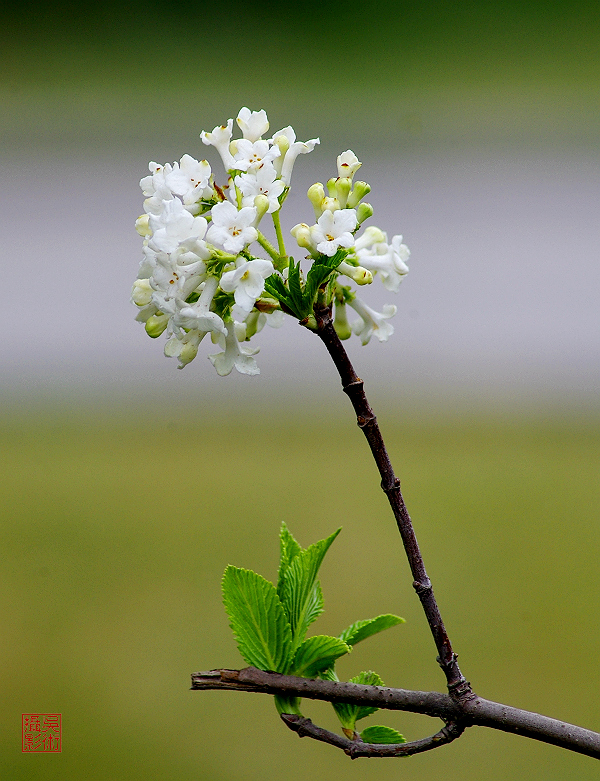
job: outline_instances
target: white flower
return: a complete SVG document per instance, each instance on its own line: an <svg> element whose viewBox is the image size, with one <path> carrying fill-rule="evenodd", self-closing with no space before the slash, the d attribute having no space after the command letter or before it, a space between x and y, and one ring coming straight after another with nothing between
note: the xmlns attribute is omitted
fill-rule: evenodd
<svg viewBox="0 0 600 781"><path fill-rule="evenodd" d="M395 235L392 239L392 247L395 255L394 262L398 273L406 275L410 269L406 263L410 256L410 251L406 245L402 243L403 235Z"/></svg>
<svg viewBox="0 0 600 781"><path fill-rule="evenodd" d="M355 241L355 249L358 251L366 249L371 249L376 243L387 242L387 235L380 229L374 226L370 226L364 230L361 236L357 237Z"/></svg>
<svg viewBox="0 0 600 781"><path fill-rule="evenodd" d="M338 177L343 178L341 177L352 179L353 176L362 164L351 150L347 150L337 157L337 161Z"/></svg>
<svg viewBox="0 0 600 781"><path fill-rule="evenodd" d="M180 164L174 163L172 170L165 177L165 182L172 192L182 197L185 205L197 203L204 196L210 196L212 192L209 183L212 169L206 160L198 161L186 154L181 159Z"/></svg>
<svg viewBox="0 0 600 781"><path fill-rule="evenodd" d="M240 111L236 120L238 125L242 131L244 138L254 142L261 138L262 135L267 132L269 128L269 124L266 113L264 110L250 112L249 108L243 107Z"/></svg>
<svg viewBox="0 0 600 781"><path fill-rule="evenodd" d="M243 207L239 212L232 203L224 201L212 207L212 223L208 230L206 237L208 241L221 247L227 252L238 254L248 244L256 240L258 235L253 225L256 218L256 209L252 207Z"/></svg>
<svg viewBox="0 0 600 781"><path fill-rule="evenodd" d="M151 275L149 279L149 283L153 290L152 297L152 303L162 312L172 317L178 313L180 307L194 290L199 286L206 272L206 267L203 261L198 259L196 263L181 265L176 262L176 256L167 253L159 252L155 256L155 264Z"/></svg>
<svg viewBox="0 0 600 781"><path fill-rule="evenodd" d="M163 212L165 207L165 203L173 199L173 195L166 185L161 185L152 196L145 199L144 204L144 209L147 214L157 216Z"/></svg>
<svg viewBox="0 0 600 781"><path fill-rule="evenodd" d="M200 135L202 142L207 145L211 145L215 147L221 156L224 166L227 171L234 169L235 167L234 159L229 150L229 146L232 135L233 120L229 119L226 126L216 126L211 133L207 133L203 130Z"/></svg>
<svg viewBox="0 0 600 781"><path fill-rule="evenodd" d="M276 179L276 172L273 166L269 163L264 165L254 173L244 173L240 174L235 177L235 183L242 193L243 196L242 201L242 206L250 206L254 205L254 198L259 195L264 195L268 198L269 204L267 212L271 213L278 210L280 206L278 199L286 187L282 180Z"/></svg>
<svg viewBox="0 0 600 781"><path fill-rule="evenodd" d="M272 261L260 259L242 261L235 270L226 272L221 276L220 287L226 292L233 292L236 304L246 316L252 309L256 301L264 290L264 280L274 272Z"/></svg>
<svg viewBox="0 0 600 781"><path fill-rule="evenodd" d="M356 228L357 224L356 212L353 208L334 211L325 210L315 225L311 227L310 232L312 243L316 245L317 251L330 257L334 255L339 247L351 247L354 243L354 238L351 232Z"/></svg>
<svg viewBox="0 0 600 781"><path fill-rule="evenodd" d="M391 246L387 244L387 235L377 228L369 228L356 243L357 256L361 265L373 272L377 272L381 278L384 286L392 292L397 292L400 284L409 269L405 262L410 255L407 246L401 243L403 237L399 235L393 237Z"/></svg>
<svg viewBox="0 0 600 781"><path fill-rule="evenodd" d="M194 330L191 330L186 333L182 333L177 334L167 341L164 348L164 353L166 357L179 357L179 362L178 369L182 369L196 357L200 343L207 333Z"/></svg>
<svg viewBox="0 0 600 781"><path fill-rule="evenodd" d="M348 304L359 314L360 319L352 323L352 329L354 333L360 337L363 345L366 345L374 334L380 342L386 341L394 330L393 326L386 321L395 315L397 308L395 305L389 304L384 305L383 312L379 313L366 305L357 297Z"/></svg>
<svg viewBox="0 0 600 781"><path fill-rule="evenodd" d="M175 251L181 243L190 240L198 242L203 239L207 228L207 222L205 218L192 216L177 198L163 202L163 211L157 215L150 215L149 224L152 234L149 244L153 249L169 253ZM207 249L205 259L211 255Z"/></svg>
<svg viewBox="0 0 600 781"><path fill-rule="evenodd" d="M234 142L235 147L233 168L243 171L248 171L255 172L265 164L270 163L281 154L278 146L270 146L268 141L264 140L258 140L254 142L246 139L241 139Z"/></svg>
<svg viewBox="0 0 600 781"><path fill-rule="evenodd" d="M290 125L274 135L272 141L274 145L281 149L282 153L281 157L276 160L274 165L281 178L288 187L290 185L292 172L295 161L299 154L305 154L311 152L316 145L320 143L320 139L316 138L305 142L296 142L296 135Z"/></svg>
<svg viewBox="0 0 600 781"><path fill-rule="evenodd" d="M239 373L250 375L258 375L260 371L253 357L251 357L259 351L258 348L250 348L239 344L236 334L235 325L229 322L224 346L226 351L224 352L208 356L220 376L225 376L231 373L234 366Z"/></svg>
<svg viewBox="0 0 600 781"><path fill-rule="evenodd" d="M171 164L160 165L155 162L149 162L149 170L151 171L151 175L145 177L140 180L140 186L144 195L147 196L153 196L160 189L166 187L166 176L171 172L172 168Z"/></svg>
<svg viewBox="0 0 600 781"><path fill-rule="evenodd" d="M188 305L184 299L179 304L177 313L174 319L174 324L187 330L212 331L222 334L226 334L226 329L220 316L216 313L209 310L218 287L218 279L214 277L208 277L197 302Z"/></svg>

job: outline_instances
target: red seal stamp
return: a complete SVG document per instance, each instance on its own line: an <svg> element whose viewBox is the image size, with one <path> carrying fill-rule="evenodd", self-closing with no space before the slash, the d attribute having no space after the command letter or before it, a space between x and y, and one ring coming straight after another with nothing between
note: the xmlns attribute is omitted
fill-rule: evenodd
<svg viewBox="0 0 600 781"><path fill-rule="evenodd" d="M27 753L60 753L62 749L62 714L35 714L22 714L22 752Z"/></svg>

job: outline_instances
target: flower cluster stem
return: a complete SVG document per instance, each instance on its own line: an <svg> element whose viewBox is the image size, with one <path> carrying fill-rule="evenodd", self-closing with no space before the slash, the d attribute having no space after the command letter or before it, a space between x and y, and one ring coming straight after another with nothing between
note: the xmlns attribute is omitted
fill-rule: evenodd
<svg viewBox="0 0 600 781"><path fill-rule="evenodd" d="M287 257L287 254L281 226L279 210L272 213L273 224L275 229L276 234L278 243L279 254L281 258Z"/></svg>
<svg viewBox="0 0 600 781"><path fill-rule="evenodd" d="M401 536L413 578L413 586L420 600L438 652L437 660L446 677L449 694L460 701L473 696L472 690L460 670L441 616L434 594L432 585L426 571L412 523L401 492L399 479L396 477L375 416L365 394L362 381L358 376L334 328L330 308L315 311L317 326L316 332L326 347L339 373L344 391L348 396L356 412L357 422L368 442L381 477L381 486L389 501Z"/></svg>

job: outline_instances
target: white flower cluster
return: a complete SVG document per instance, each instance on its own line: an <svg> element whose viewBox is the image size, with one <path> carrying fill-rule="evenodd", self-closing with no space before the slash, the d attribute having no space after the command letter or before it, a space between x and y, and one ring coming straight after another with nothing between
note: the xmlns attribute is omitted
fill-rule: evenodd
<svg viewBox="0 0 600 781"><path fill-rule="evenodd" d="M202 143L217 148L227 174L227 183L219 187L209 163L186 155L172 164L149 163L150 175L141 179L145 213L136 221L136 230L144 238L143 256L131 300L139 309L136 319L145 324L146 331L154 339L166 331L165 355L178 358L181 369L196 357L201 340L208 334L224 351L209 356L219 375L227 375L233 370L252 375L260 372L253 356L259 351L246 343L267 323L278 328L289 309L268 280L277 277L284 292L290 267L280 226L279 212L289 192L292 170L297 157L312 151L320 139L299 143L289 125L265 141L269 125L265 112L242 108L236 120L243 137L232 141L233 119L209 133L201 132ZM335 328L342 339L355 332L365 345L373 335L385 342L394 329L387 321L397 309L388 304L381 315L365 305L348 286L340 284L338 275L344 275L360 285L369 284L377 273L388 290L396 291L407 270L408 249L396 235L388 245L386 234L377 228L368 228L358 237L354 237L363 221L372 215L372 208L361 200L371 190L366 183L352 180L361 164L350 150L338 156L338 177L327 182L328 196L319 182L307 192L315 211L315 225L297 224L291 231L299 246L307 249L315 264L336 257L330 273L336 282L328 288L336 309ZM270 214L277 239L276 248L258 228L266 214ZM346 303L358 313L359 319L349 327L345 314ZM270 259L257 257L250 246L258 243Z"/></svg>

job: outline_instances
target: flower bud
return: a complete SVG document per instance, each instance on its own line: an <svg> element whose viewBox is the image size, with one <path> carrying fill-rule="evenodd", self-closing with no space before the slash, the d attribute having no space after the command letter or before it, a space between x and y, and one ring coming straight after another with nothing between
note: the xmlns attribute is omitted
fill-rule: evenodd
<svg viewBox="0 0 600 781"><path fill-rule="evenodd" d="M340 204L337 198L333 197L325 197L322 202L322 212L329 211L334 212L340 210Z"/></svg>
<svg viewBox="0 0 600 781"><path fill-rule="evenodd" d="M373 280L373 276L371 272L362 266L353 266L343 260L337 267L337 271L351 278L359 285L364 285L371 284Z"/></svg>
<svg viewBox="0 0 600 781"><path fill-rule="evenodd" d="M279 148L280 152L280 158L283 158L289 149L290 147L290 141L286 136L282 134L273 139L273 144Z"/></svg>
<svg viewBox="0 0 600 781"><path fill-rule="evenodd" d="M293 227L290 232L299 246L312 250L314 249L311 239L310 227L306 224L302 223Z"/></svg>
<svg viewBox="0 0 600 781"><path fill-rule="evenodd" d="M149 226L149 214L144 214L137 218L135 225L135 228L139 235L145 238L151 236L152 232Z"/></svg>
<svg viewBox="0 0 600 781"><path fill-rule="evenodd" d="M255 220L253 224L255 228L259 226L258 225L263 216L267 213L270 204L268 197L263 194L260 194L254 197L254 206L256 209L257 215Z"/></svg>
<svg viewBox="0 0 600 781"><path fill-rule="evenodd" d="M244 336L245 340L248 340L257 333L258 329L260 313L261 312L253 310L248 316L245 322L245 332Z"/></svg>
<svg viewBox="0 0 600 781"><path fill-rule="evenodd" d="M308 198L313 206L316 220L318 220L323 211L322 204L325 198L324 186L319 181L310 187L307 193Z"/></svg>
<svg viewBox="0 0 600 781"><path fill-rule="evenodd" d="M350 338L352 331L347 318L346 305L342 302L336 301L335 305L334 328L339 338L343 340Z"/></svg>
<svg viewBox="0 0 600 781"><path fill-rule="evenodd" d="M169 319L169 315L165 314L151 316L146 322L145 329L148 335L152 338L157 338L164 332L168 324Z"/></svg>
<svg viewBox="0 0 600 781"><path fill-rule="evenodd" d="M198 345L190 341L186 343L184 343L178 356L180 364L178 368L182 368L193 360L197 356L198 350Z"/></svg>
<svg viewBox="0 0 600 781"><path fill-rule="evenodd" d="M345 208L351 189L352 185L351 179L347 177L341 177L336 180L335 188L338 200L341 208Z"/></svg>
<svg viewBox="0 0 600 781"><path fill-rule="evenodd" d="M284 159L290 147L290 141L286 135L282 134L273 139L273 145L279 148L280 154L273 162L278 177L281 177Z"/></svg>
<svg viewBox="0 0 600 781"><path fill-rule="evenodd" d="M370 185L362 181L358 181L354 183L353 190L349 196L347 206L351 208L355 207L371 190Z"/></svg>
<svg viewBox="0 0 600 781"><path fill-rule="evenodd" d="M136 279L133 286L131 298L132 302L139 307L143 307L149 304L151 301L153 291L149 279Z"/></svg>
<svg viewBox="0 0 600 781"><path fill-rule="evenodd" d="M358 224L362 224L366 220L372 216L374 212L372 205L367 203L360 203L356 211Z"/></svg>

